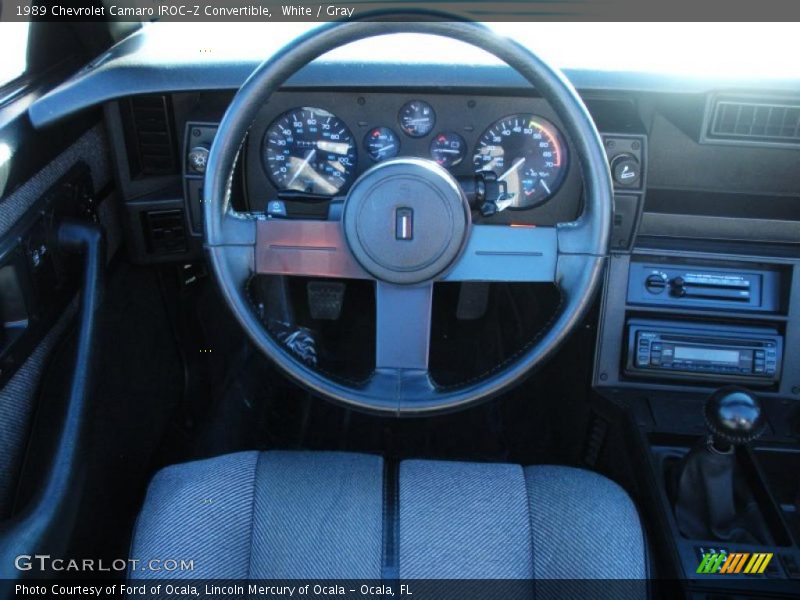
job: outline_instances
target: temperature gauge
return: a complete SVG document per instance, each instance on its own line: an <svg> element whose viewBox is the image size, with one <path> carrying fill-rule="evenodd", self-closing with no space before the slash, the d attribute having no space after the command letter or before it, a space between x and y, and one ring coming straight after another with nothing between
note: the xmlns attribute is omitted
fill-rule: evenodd
<svg viewBox="0 0 800 600"><path fill-rule="evenodd" d="M430 154L432 159L445 168L449 168L458 165L465 158L466 152L466 142L458 133L451 132L437 134L431 142L430 147Z"/></svg>
<svg viewBox="0 0 800 600"><path fill-rule="evenodd" d="M364 139L364 145L367 150L368 154L373 161L377 162L397 156L400 144L398 137L393 130L387 127L376 127L367 133Z"/></svg>

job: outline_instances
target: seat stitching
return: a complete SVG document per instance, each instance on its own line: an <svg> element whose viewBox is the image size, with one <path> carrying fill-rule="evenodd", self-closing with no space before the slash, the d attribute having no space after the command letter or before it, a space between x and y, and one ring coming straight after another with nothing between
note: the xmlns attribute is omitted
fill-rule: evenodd
<svg viewBox="0 0 800 600"><path fill-rule="evenodd" d="M381 580L397 580L399 576L399 463L391 458L385 458L383 472L383 529L381 575Z"/></svg>
<svg viewBox="0 0 800 600"><path fill-rule="evenodd" d="M259 466L263 452L258 452L256 460L254 464L253 490L250 513L250 529L249 552L247 571L247 579L251 579L253 551L253 540L255 532L255 508L257 483L259 472Z"/></svg>
<svg viewBox="0 0 800 600"><path fill-rule="evenodd" d="M533 533L534 529L532 510L533 512L532 502L532 498L529 492L528 479L528 472L524 467L520 466L523 476L523 480L526 502L526 507L528 519L531 559L531 571L530 575L532 598L536 599L536 581L535 556L534 537Z"/></svg>

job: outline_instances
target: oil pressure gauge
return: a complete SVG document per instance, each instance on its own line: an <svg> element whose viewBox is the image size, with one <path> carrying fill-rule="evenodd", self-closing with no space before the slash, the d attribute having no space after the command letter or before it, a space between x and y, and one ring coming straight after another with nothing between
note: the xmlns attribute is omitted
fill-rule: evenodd
<svg viewBox="0 0 800 600"><path fill-rule="evenodd" d="M373 161L377 162L398 156L400 143L398 137L393 130L387 127L375 127L367 133L364 139L364 145L367 150L368 154Z"/></svg>

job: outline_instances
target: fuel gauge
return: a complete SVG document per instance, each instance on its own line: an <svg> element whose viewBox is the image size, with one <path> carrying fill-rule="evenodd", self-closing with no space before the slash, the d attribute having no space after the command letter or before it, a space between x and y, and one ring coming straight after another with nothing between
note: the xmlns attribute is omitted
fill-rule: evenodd
<svg viewBox="0 0 800 600"><path fill-rule="evenodd" d="M433 130L436 120L436 115L431 105L421 100L412 100L405 104L400 110L398 117L401 129L411 137L423 137L429 134Z"/></svg>

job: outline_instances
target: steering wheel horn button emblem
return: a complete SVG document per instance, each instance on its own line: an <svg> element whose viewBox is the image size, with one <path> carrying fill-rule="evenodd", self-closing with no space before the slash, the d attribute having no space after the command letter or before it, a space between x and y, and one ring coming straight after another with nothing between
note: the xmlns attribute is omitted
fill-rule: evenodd
<svg viewBox="0 0 800 600"><path fill-rule="evenodd" d="M435 279L447 270L461 253L465 245L470 223L469 207L462 190L449 172L432 161L418 158L398 158L379 163L364 173L353 185L344 204L343 221L345 237L353 255L362 267L378 280L396 284L417 284Z"/></svg>
<svg viewBox="0 0 800 600"><path fill-rule="evenodd" d="M413 209L406 207L398 207L395 212L395 238L398 240L404 240L411 241L413 238Z"/></svg>

